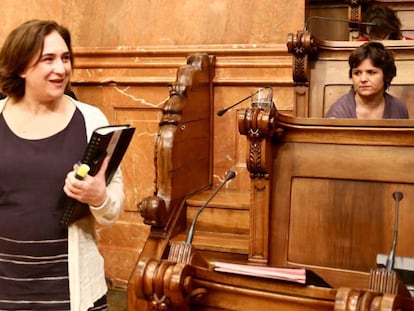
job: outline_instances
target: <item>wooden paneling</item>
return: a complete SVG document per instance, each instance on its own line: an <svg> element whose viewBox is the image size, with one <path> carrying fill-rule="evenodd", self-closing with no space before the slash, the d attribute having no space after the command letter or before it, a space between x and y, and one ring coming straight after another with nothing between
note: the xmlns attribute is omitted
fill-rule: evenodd
<svg viewBox="0 0 414 311"><path fill-rule="evenodd" d="M47 19L54 19L65 25L72 31L74 47L117 47L121 50L136 49L142 46L166 46L170 47L193 44L242 44L285 43L287 33L294 31L303 26L305 1L301 0L286 1L282 0L216 0L212 1L196 0L187 1L175 0L121 0L117 1L103 0L59 0L55 1L45 0L2 0L0 14L2 25L0 29L0 45L11 29L26 20L34 18Z"/></svg>
<svg viewBox="0 0 414 311"><path fill-rule="evenodd" d="M348 20L348 6L346 2L342 0L320 1L316 0L308 0L305 11L306 15L306 21L308 21L308 29L318 38L325 40L334 40L336 41L349 40L349 24L338 21L332 21L324 19L318 19L318 17L344 20Z"/></svg>
<svg viewBox="0 0 414 311"><path fill-rule="evenodd" d="M271 247L270 263L277 265L291 264L309 267L323 276L326 281L335 287L342 286L367 287L367 279L370 268L375 267L377 253L389 253L392 244L395 209L392 193L400 190L405 196L400 204L399 242L396 252L397 256L414 256L410 243L414 218L410 210L412 204L414 187L414 178L407 168L414 165L414 141L412 137L414 125L412 120L388 122L382 121L363 123L358 120L350 120L342 123L338 120L319 119L309 120L303 123L299 120L290 119L287 123L281 123L286 135L282 135L275 143L274 160L271 229Z"/></svg>
<svg viewBox="0 0 414 311"><path fill-rule="evenodd" d="M407 194L414 193L414 184L367 181L358 181L351 179L341 179L295 177L292 181L291 197L290 232L288 259L290 263L305 264L311 266L320 266L369 272L372 267L376 266L376 259L377 253L388 254L391 248L395 215L395 203L392 198L393 192L398 191ZM396 251L399 256L414 257L414 253L410 244L411 229L409 223L414 224L413 214L410 210L413 198L409 196L401 201L399 212L400 227L399 234L400 238L398 242ZM362 152L369 153L367 149Z"/></svg>

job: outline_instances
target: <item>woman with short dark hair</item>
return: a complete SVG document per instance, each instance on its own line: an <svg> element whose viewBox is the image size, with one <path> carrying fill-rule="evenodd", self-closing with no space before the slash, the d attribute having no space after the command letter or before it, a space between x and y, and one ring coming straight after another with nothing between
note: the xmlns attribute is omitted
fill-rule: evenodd
<svg viewBox="0 0 414 311"><path fill-rule="evenodd" d="M349 57L349 76L353 84L351 90L334 103L324 117L335 118L381 119L408 119L409 115L406 105L400 100L392 96L386 92L397 72L393 56L391 52L381 43L372 41L364 43L353 51Z"/></svg>

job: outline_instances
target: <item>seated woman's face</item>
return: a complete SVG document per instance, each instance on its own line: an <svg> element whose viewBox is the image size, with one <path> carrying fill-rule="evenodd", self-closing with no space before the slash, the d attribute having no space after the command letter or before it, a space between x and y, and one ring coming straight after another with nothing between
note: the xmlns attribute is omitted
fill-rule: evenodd
<svg viewBox="0 0 414 311"><path fill-rule="evenodd" d="M384 92L384 75L382 69L374 66L371 59L365 59L356 67L352 69L352 78L354 90L362 97L369 97L377 95Z"/></svg>

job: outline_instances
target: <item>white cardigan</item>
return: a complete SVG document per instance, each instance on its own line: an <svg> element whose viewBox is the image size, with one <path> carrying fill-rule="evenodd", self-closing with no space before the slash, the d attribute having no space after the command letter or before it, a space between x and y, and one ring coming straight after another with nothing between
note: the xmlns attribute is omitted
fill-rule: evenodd
<svg viewBox="0 0 414 311"><path fill-rule="evenodd" d="M68 259L70 298L71 311L84 311L93 306L94 302L103 296L107 291L103 259L97 247L94 235L94 222L92 217L86 217L70 225L68 229ZM107 225L114 223L118 218L121 211L124 198L124 194L121 170L119 168L107 188L107 199L102 206L97 207L89 206L94 219L100 224ZM96 107L77 101L69 97L81 112L85 120L87 136L89 140L94 129L100 126L107 125L108 121L102 111ZM0 113L2 112L5 104L9 97L0 100Z"/></svg>

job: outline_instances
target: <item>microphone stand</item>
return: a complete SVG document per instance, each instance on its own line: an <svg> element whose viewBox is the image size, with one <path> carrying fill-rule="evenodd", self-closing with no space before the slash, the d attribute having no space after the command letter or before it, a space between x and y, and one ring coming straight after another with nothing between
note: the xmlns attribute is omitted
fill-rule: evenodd
<svg viewBox="0 0 414 311"><path fill-rule="evenodd" d="M193 239L195 225L199 216L201 213L207 206L210 202L229 180L234 178L236 175L234 171L229 171L227 174L226 178L224 180L220 185L209 197L206 202L205 202L201 208L199 208L194 217L186 238L186 244L191 244Z"/></svg>
<svg viewBox="0 0 414 311"><path fill-rule="evenodd" d="M207 207L210 202L224 186L228 181L236 177L236 173L233 171L228 171L226 177L217 189L211 194L203 205L199 208L194 216L187 235L185 242L172 242L168 258L168 261L184 263L189 264L193 261L192 242L193 239L195 226L198 218L202 211ZM200 264L205 265L204 261L200 259Z"/></svg>
<svg viewBox="0 0 414 311"><path fill-rule="evenodd" d="M312 16L308 18L305 23L304 30L305 31L309 30L309 26L311 21L314 20L323 20L341 22L351 24L365 25L368 26L376 26L376 23L360 21L356 21L341 19L329 17L319 16Z"/></svg>
<svg viewBox="0 0 414 311"><path fill-rule="evenodd" d="M386 262L386 266L382 268L371 269L369 279L369 289L385 293L393 294L411 297L411 295L406 286L402 280L398 272L393 269L394 265L395 257L395 251L397 243L398 235L398 225L399 203L403 196L401 192L397 191L393 193L393 197L395 201L395 214L394 229L394 233L391 250L387 258Z"/></svg>
<svg viewBox="0 0 414 311"><path fill-rule="evenodd" d="M266 86L258 89L250 95L242 99L228 107L222 109L218 111L217 110L217 115L220 116L224 115L227 111L243 102L252 97L258 93L262 90L269 88L271 88L270 86Z"/></svg>
<svg viewBox="0 0 414 311"><path fill-rule="evenodd" d="M401 192L397 191L393 193L393 197L395 201L396 205L395 206L395 210L394 231L394 236L393 238L391 250L387 258L386 263L386 270L389 271L393 270L394 266L395 258L395 251L397 243L398 237L398 223L399 207L399 203L401 199L402 201L403 195Z"/></svg>

